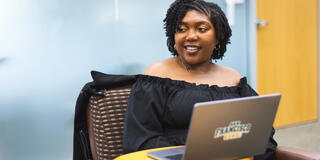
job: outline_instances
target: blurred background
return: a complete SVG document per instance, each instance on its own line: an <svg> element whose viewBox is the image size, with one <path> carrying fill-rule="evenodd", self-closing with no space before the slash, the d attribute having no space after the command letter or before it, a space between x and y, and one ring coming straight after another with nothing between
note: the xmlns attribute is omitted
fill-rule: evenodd
<svg viewBox="0 0 320 160"><path fill-rule="evenodd" d="M162 21L172 0L49 0L0 0L0 159L20 160L61 159L72 159L73 129L74 110L76 99L83 85L91 80L90 71L94 70L110 74L139 74L151 63L171 57L166 45L166 39ZM225 57L219 64L232 67L248 78L250 84L261 94L279 92L283 94L283 99L280 106L275 124L278 129L317 122L318 114L318 0L305 1L301 0L283 0L279 2L275 0L208 0L219 4L228 16L233 31L233 35Z"/></svg>

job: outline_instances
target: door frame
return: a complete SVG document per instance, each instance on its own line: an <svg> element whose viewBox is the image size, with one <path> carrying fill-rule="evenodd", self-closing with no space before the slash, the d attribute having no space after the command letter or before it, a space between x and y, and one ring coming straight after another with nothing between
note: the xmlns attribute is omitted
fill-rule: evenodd
<svg viewBox="0 0 320 160"><path fill-rule="evenodd" d="M248 28L248 52L248 70L248 80L252 88L255 88L253 89L257 90L257 38L256 19L256 0L247 0L248 10L249 8L249 13L247 18Z"/></svg>

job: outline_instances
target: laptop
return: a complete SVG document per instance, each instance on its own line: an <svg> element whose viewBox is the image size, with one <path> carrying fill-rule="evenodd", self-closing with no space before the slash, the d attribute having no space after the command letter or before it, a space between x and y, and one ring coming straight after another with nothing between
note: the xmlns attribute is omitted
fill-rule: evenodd
<svg viewBox="0 0 320 160"><path fill-rule="evenodd" d="M265 95L214 101L198 103L195 104L193 111L187 139L185 146L176 148L148 152L147 155L152 158L160 160L196 160L200 159L213 160L229 160L249 157L256 155L263 154L266 150L275 117L281 96L280 94L271 94Z"/></svg>

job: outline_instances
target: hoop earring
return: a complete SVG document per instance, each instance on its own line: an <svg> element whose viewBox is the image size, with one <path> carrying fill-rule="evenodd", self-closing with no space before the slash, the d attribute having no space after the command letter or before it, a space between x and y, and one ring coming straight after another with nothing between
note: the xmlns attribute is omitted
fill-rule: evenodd
<svg viewBox="0 0 320 160"><path fill-rule="evenodd" d="M174 48L176 51L176 44L174 44Z"/></svg>

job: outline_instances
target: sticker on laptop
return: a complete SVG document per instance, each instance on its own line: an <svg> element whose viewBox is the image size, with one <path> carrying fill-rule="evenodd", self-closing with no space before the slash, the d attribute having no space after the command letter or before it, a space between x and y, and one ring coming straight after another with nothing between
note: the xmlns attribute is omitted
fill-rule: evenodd
<svg viewBox="0 0 320 160"><path fill-rule="evenodd" d="M243 124L241 124L241 121L233 121L229 123L229 126L217 128L215 131L214 138L216 139L222 137L224 141L228 140L232 140L241 138L243 134L248 134L250 131L251 127L251 123Z"/></svg>

